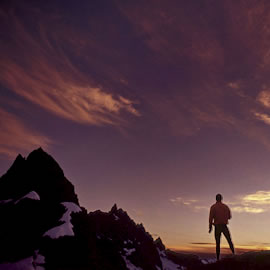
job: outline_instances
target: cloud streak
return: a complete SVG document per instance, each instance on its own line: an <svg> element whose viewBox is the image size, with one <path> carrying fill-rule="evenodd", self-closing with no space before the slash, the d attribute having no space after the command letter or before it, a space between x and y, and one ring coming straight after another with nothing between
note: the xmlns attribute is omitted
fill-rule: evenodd
<svg viewBox="0 0 270 270"><path fill-rule="evenodd" d="M0 108L0 155L4 155L11 159L12 159L19 153L29 152L34 148L42 146L46 149L52 142L49 138L38 133L30 129L23 124L22 121L12 114Z"/></svg>
<svg viewBox="0 0 270 270"><path fill-rule="evenodd" d="M240 213L258 214L270 211L270 191L266 190L260 190L253 193L238 196L236 200L228 202L228 204L233 212ZM195 211L202 211L209 210L211 206L206 206L206 202L194 199L190 199L184 198L179 196L179 197L169 199L170 202L176 206L186 207Z"/></svg>
<svg viewBox="0 0 270 270"><path fill-rule="evenodd" d="M270 191L258 191L255 193L249 194L244 196L242 200L243 200L244 203L252 203L258 205L270 205Z"/></svg>
<svg viewBox="0 0 270 270"><path fill-rule="evenodd" d="M265 90L264 90L260 92L257 97L257 101L261 104L267 108L270 108L270 92Z"/></svg>
<svg viewBox="0 0 270 270"><path fill-rule="evenodd" d="M0 46L2 52L0 82L17 94L59 117L82 124L97 125L127 125L130 119L136 119L142 114L138 107L138 99L155 119L151 121L164 128L158 128L175 136L191 136L206 128L223 128L258 141L270 148L269 123L269 114L264 110L269 110L268 76L270 68L268 41L270 25L270 16L265 11L266 1L256 1L250 6L242 2L219 2L201 5L194 1L187 3L176 1L169 2L159 1L143 1L129 2L118 1L108 6L97 5L97 9L102 8L97 17L93 11L91 18L84 12L80 19L67 13L65 8L60 11L52 7L52 12L48 13L41 8L33 8L34 4L17 4L27 18L34 18L27 23L12 8L0 13L1 24L5 33L3 41ZM102 20L108 17L106 12L110 12L113 24L109 26ZM90 9L94 8L87 1L83 1L82 6ZM100 26L99 31L92 27L98 22ZM226 41L221 34L225 30L227 34ZM72 20L69 25L65 20ZM134 55L129 52L134 49Z"/></svg>
<svg viewBox="0 0 270 270"><path fill-rule="evenodd" d="M134 106L136 102L113 91L107 87L106 88L92 79L91 73L86 75L87 72L82 72L72 61L73 56L63 49L63 45L69 46L70 43L74 42L70 36L63 34L68 32L65 24L61 26L65 29L58 29L52 32L51 36L48 28L44 29L45 21L44 14L30 8L31 14L33 17L38 19L39 33L34 35L22 21L10 11L6 14L0 13L1 22L7 27L6 32L14 32L14 37L8 37L12 46L7 46L3 43L0 43L0 47L2 51L0 66L1 70L0 78L0 82L5 86L17 94L50 112L58 116L81 124L98 125L126 125L125 115L140 116L139 112ZM63 41L56 37L57 31L62 31ZM21 59L15 58L19 50L22 56ZM71 36L76 29L70 28ZM48 25L53 27L53 23L48 22Z"/></svg>
<svg viewBox="0 0 270 270"><path fill-rule="evenodd" d="M202 204L202 202L196 199L189 199L181 197L175 197L177 198L172 198L168 200L173 204L173 205L187 208L191 209L196 212L199 211L204 211L209 209L210 208Z"/></svg>
<svg viewBox="0 0 270 270"><path fill-rule="evenodd" d="M170 203L171 202L175 204L180 204L185 205L187 206L192 205L197 202L198 202L198 200L192 199L184 199L181 197L178 197L170 199Z"/></svg>
<svg viewBox="0 0 270 270"><path fill-rule="evenodd" d="M269 115L265 113L263 113L255 112L254 114L258 120L260 120L265 123L265 124L270 125L270 115Z"/></svg>
<svg viewBox="0 0 270 270"><path fill-rule="evenodd" d="M232 205L232 210L239 213L246 213L257 214L267 212L270 210L269 205L270 207L270 191L265 190L261 190L251 194L243 195L238 199L238 201L230 203L231 207Z"/></svg>
<svg viewBox="0 0 270 270"><path fill-rule="evenodd" d="M264 111L270 107L269 91L260 91L269 87L270 55L269 44L270 28L269 1L254 1L248 4L244 1L213 2L203 5L195 1L184 2L178 1L165 2L161 1L140 1L125 3L118 1L120 9L133 26L134 30L153 54L159 63L168 66L173 70L177 67L176 77L164 71L164 76L170 79L166 82L166 90L170 93L165 99L163 95L153 95L149 98L152 108L174 136L193 136L203 129L211 127L225 129L246 136L263 144L269 148L270 140L268 126L270 122L268 113ZM267 125L262 128L261 121Z"/></svg>

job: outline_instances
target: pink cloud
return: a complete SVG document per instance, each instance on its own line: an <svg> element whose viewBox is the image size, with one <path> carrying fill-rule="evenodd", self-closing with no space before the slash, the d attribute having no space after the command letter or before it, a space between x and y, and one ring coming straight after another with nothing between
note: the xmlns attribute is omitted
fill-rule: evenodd
<svg viewBox="0 0 270 270"><path fill-rule="evenodd" d="M46 149L52 141L48 138L32 130L24 125L21 120L12 114L7 112L0 108L0 155L4 155L11 159L12 159L19 153L23 153L31 151L33 148L42 147Z"/></svg>
<svg viewBox="0 0 270 270"><path fill-rule="evenodd" d="M1 45L2 52L0 66L1 70L0 77L0 82L15 93L36 104L48 111L60 117L79 123L93 125L113 125L122 126L128 124L124 115L140 116L140 112L134 106L136 102L125 96L116 93L116 91L103 86L93 80L91 74L86 74L74 65L67 54L62 48L63 44L74 44L74 34L76 37L76 46L73 50L75 54L80 53L80 46L91 45L91 41L80 39L80 33L75 33L76 29L71 28L69 30L65 24L55 24L56 16L46 18L36 10L30 8L31 14L39 20L40 27L38 35L33 35L25 25L11 12L4 14L0 14L0 17L6 24L7 29L15 29L14 35L10 46ZM42 26L46 23L50 26L55 26L54 32ZM20 50L20 59L15 57ZM52 38L57 45L56 46L51 42Z"/></svg>

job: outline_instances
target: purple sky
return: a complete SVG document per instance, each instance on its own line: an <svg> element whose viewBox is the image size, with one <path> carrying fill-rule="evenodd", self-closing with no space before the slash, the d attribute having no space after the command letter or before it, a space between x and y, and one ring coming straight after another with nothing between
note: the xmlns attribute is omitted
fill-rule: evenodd
<svg viewBox="0 0 270 270"><path fill-rule="evenodd" d="M208 247L215 239L207 233L208 211L215 198L216 193L223 193L225 202L232 208L233 219L230 226L235 244L239 247L270 248L270 165L270 2L261 0L218 1L214 0L189 0L107 1L103 0L29 1L1 0L0 8L0 174L5 173L18 153L26 155L40 145L57 160L68 178L75 186L81 204L89 210L101 209L108 211L114 203L126 210L136 222L142 222L154 237L161 236L167 246L185 249Z"/></svg>

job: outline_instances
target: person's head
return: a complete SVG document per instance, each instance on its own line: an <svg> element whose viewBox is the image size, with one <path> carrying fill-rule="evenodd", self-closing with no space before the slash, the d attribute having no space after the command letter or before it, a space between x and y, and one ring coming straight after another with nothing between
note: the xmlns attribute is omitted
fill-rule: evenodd
<svg viewBox="0 0 270 270"><path fill-rule="evenodd" d="M217 194L216 196L216 200L217 202L221 202L223 198L221 194Z"/></svg>

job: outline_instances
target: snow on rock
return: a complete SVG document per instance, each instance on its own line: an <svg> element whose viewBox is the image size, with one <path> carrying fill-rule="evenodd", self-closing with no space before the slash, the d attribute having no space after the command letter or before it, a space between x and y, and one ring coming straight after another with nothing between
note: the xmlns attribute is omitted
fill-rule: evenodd
<svg viewBox="0 0 270 270"><path fill-rule="evenodd" d="M37 251L35 252L35 256L34 263L37 265L41 265L45 264L45 257L43 255L39 254L39 251Z"/></svg>
<svg viewBox="0 0 270 270"><path fill-rule="evenodd" d="M122 250L124 250L125 256L123 254L122 257L124 260L126 264L127 269L132 270L142 270L142 268L138 267L137 267L128 260L127 257L131 255L132 253L136 251L136 249L134 248L129 249L125 248Z"/></svg>
<svg viewBox="0 0 270 270"><path fill-rule="evenodd" d="M1 199L0 204L4 204L14 201L12 199L8 199L6 200L2 200Z"/></svg>
<svg viewBox="0 0 270 270"><path fill-rule="evenodd" d="M30 192L21 198L16 201L15 204L16 204L22 200L26 198L28 198L34 200L40 200L40 198L38 194L34 191L32 191Z"/></svg>
<svg viewBox="0 0 270 270"><path fill-rule="evenodd" d="M205 264L215 263L217 260L213 258L209 258L211 259L201 259L201 261L204 265Z"/></svg>
<svg viewBox="0 0 270 270"><path fill-rule="evenodd" d="M40 197L37 192L33 191L30 192L21 198L15 201L14 204L16 204L22 200L26 198L34 200L40 200ZM0 201L0 204L5 204L13 201L13 199L7 199L9 200L4 200Z"/></svg>
<svg viewBox="0 0 270 270"><path fill-rule="evenodd" d="M187 269L183 266L179 266L178 264L176 264L167 258L165 257L161 257L161 261L163 266L163 270L184 270Z"/></svg>
<svg viewBox="0 0 270 270"><path fill-rule="evenodd" d="M0 264L0 269L3 270L46 270L40 265L36 265L34 260L33 257L30 257L26 258L17 262L9 263Z"/></svg>
<svg viewBox="0 0 270 270"><path fill-rule="evenodd" d="M138 267L137 267L129 261L126 257L127 256L123 256L122 254L122 257L124 260L126 264L127 269L132 270L144 270L142 268Z"/></svg>
<svg viewBox="0 0 270 270"><path fill-rule="evenodd" d="M179 264L176 264L167 258L166 253L165 255L165 251L161 251L158 249L160 255L161 263L162 261L163 270L186 270L186 267L178 265ZM158 268L157 265L156 267Z"/></svg>
<svg viewBox="0 0 270 270"><path fill-rule="evenodd" d="M55 239L64 236L74 236L73 227L73 226L71 223L71 213L76 213L81 211L81 209L79 206L72 202L64 202L60 204L65 205L66 211L60 220L61 221L65 223L53 228L46 232L43 236L50 236L48 237Z"/></svg>
<svg viewBox="0 0 270 270"><path fill-rule="evenodd" d="M119 218L117 215L113 214L114 218L116 221L120 219Z"/></svg>
<svg viewBox="0 0 270 270"><path fill-rule="evenodd" d="M124 242L125 245L129 244L133 244L133 241L132 241L128 239L129 240L125 241Z"/></svg>
<svg viewBox="0 0 270 270"><path fill-rule="evenodd" d="M125 248L123 249L125 252L126 256L130 256L132 253L136 251L136 249L135 248L129 249Z"/></svg>

